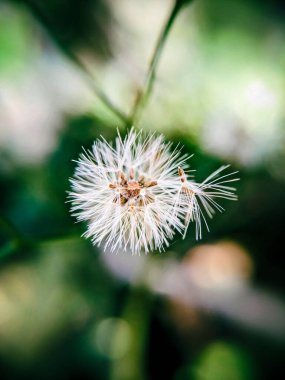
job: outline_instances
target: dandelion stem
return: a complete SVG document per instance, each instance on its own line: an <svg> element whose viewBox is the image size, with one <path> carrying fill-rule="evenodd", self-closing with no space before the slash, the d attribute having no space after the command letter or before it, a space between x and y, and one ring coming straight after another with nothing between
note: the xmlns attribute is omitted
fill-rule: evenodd
<svg viewBox="0 0 285 380"><path fill-rule="evenodd" d="M155 80L157 67L164 47L166 41L172 26L178 14L183 7L185 5L192 2L192 0L176 0L174 5L164 26L163 27L154 50L150 63L148 70L143 88L139 90L136 96L130 118L129 119L129 125L137 125L142 112L146 105L148 101L153 88L154 82Z"/></svg>
<svg viewBox="0 0 285 380"><path fill-rule="evenodd" d="M145 366L144 359L148 333L153 297L149 291L141 285L134 286L129 288L129 292L123 312L121 316L129 325L131 329L132 335L131 345L128 354L119 360L113 362L110 371L110 380L143 380L146 378L145 373Z"/></svg>

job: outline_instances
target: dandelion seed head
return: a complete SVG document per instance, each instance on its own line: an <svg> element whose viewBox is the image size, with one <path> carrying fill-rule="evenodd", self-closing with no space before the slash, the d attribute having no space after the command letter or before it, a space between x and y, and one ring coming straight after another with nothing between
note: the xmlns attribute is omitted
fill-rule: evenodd
<svg viewBox="0 0 285 380"><path fill-rule="evenodd" d="M183 156L178 148L173 149L171 144L165 142L163 136L152 134L145 135L141 132L136 132L133 127L124 139L118 134L114 144L110 144L103 138L94 142L92 149L81 154L78 161L74 176L71 180L72 190L69 194L72 214L76 216L78 221L86 221L88 226L84 236L91 239L94 245L103 245L104 249L116 252L129 249L135 254L156 250L163 251L177 232L185 235L191 221L196 222L196 237L200 239L202 221L206 222L202 207L211 218L215 210L222 210L213 198L220 197L235 200L234 189L224 184L230 181L226 176L220 177L222 182L214 178L226 167L220 169L201 184L188 180L185 172L188 168L187 161L190 157L186 155Z"/></svg>

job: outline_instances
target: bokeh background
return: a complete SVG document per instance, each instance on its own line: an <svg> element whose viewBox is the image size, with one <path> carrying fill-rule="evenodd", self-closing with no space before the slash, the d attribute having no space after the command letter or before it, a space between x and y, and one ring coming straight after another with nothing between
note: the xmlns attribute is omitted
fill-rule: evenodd
<svg viewBox="0 0 285 380"><path fill-rule="evenodd" d="M282 0L120 0L0 0L0 7L0 375L1 379L84 379L141 380L146 379L237 380L284 379L285 319L285 260L284 256L285 210L285 6ZM204 231L203 241L196 241L194 228L190 228L185 241L177 236L165 253L136 256L126 253L115 255L102 252L80 237L86 226L73 223L66 200L69 180L82 147L89 148L101 133L107 140L113 139L118 127L123 135L131 124L133 106L142 90L155 45L174 6L177 10L162 51L149 97L135 123L138 128L164 133L167 139L183 145L185 152L192 154L191 164L199 181L223 164L228 163L241 174L237 187L239 202L223 202L227 212L210 221L210 232Z"/></svg>

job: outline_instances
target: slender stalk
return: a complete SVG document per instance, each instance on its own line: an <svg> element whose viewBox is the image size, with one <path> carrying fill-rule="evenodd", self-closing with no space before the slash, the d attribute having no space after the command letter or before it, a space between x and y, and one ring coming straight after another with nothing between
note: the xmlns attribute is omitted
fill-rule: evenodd
<svg viewBox="0 0 285 380"><path fill-rule="evenodd" d="M115 106L112 102L107 96L99 87L96 83L94 76L90 71L76 55L64 44L61 41L53 31L49 27L48 21L37 5L33 1L25 0L25 3L31 12L44 29L47 34L54 43L80 70L88 80L90 87L103 104L114 114L123 122L125 123L127 119L127 115Z"/></svg>
<svg viewBox="0 0 285 380"><path fill-rule="evenodd" d="M162 29L153 53L148 70L144 85L142 89L138 91L135 100L129 120L129 125L132 125L138 123L140 116L148 101L153 88L154 82L155 80L157 67L166 41L172 26L178 14L185 4L191 3L192 0L176 0L174 5L164 26Z"/></svg>
<svg viewBox="0 0 285 380"><path fill-rule="evenodd" d="M131 330L131 344L128 353L123 357L118 360L114 360L110 369L110 380L142 380L146 379L145 360L146 349L151 312L153 301L153 297L149 291L142 286L138 285L130 285L129 292L126 302L125 307L121 316L128 324ZM113 339L116 340L116 334Z"/></svg>
<svg viewBox="0 0 285 380"><path fill-rule="evenodd" d="M107 96L99 87L96 82L94 78L94 76L89 70L79 59L79 58L69 51L68 56L72 61L72 62L76 64L78 68L80 68L83 75L84 75L88 82L90 87L103 104L114 114L124 123L126 123L127 119L127 115L125 114L115 106L112 102Z"/></svg>

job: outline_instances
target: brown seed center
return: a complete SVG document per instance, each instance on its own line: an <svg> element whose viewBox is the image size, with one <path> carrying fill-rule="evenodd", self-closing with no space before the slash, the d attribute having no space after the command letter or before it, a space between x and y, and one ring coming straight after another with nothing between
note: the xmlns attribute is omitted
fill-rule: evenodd
<svg viewBox="0 0 285 380"><path fill-rule="evenodd" d="M129 175L129 180L127 177L122 171L118 171L118 181L116 184L112 183L109 184L109 188L116 190L117 194L119 193L119 198L116 197L114 200L115 203L119 202L122 205L126 204L129 200L133 199L136 202L140 200L139 197L143 188L147 188L158 185L156 181L145 181L144 177L140 176L136 182L134 179L135 174L133 169L131 169Z"/></svg>
<svg viewBox="0 0 285 380"><path fill-rule="evenodd" d="M141 188L138 182L134 181L130 182L129 181L126 185L121 187L120 190L120 194L127 199L133 198L138 196L140 193Z"/></svg>

